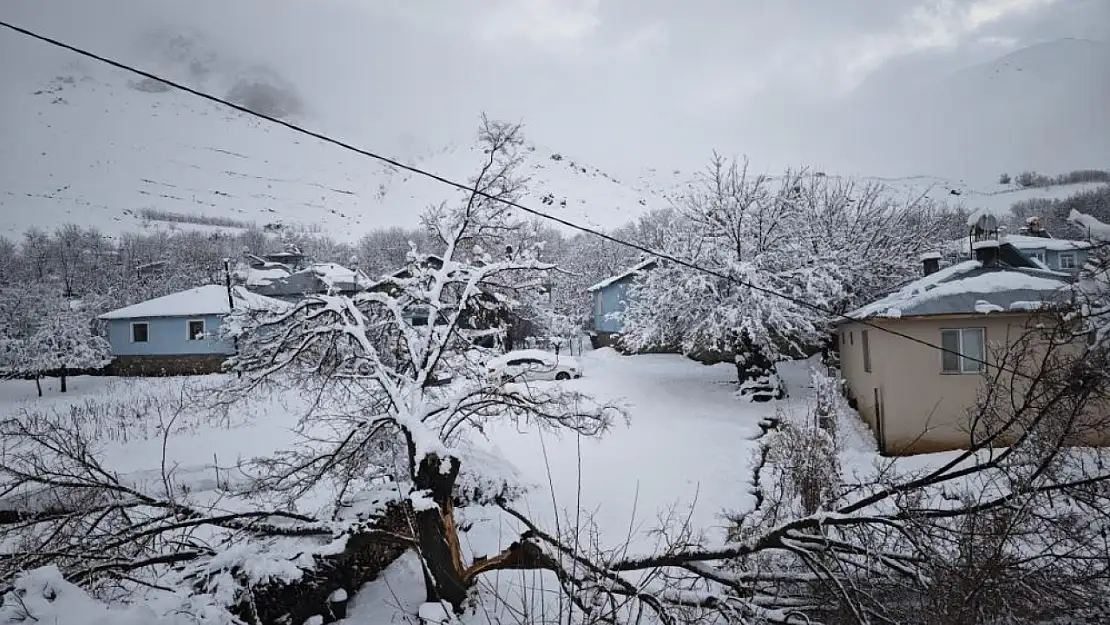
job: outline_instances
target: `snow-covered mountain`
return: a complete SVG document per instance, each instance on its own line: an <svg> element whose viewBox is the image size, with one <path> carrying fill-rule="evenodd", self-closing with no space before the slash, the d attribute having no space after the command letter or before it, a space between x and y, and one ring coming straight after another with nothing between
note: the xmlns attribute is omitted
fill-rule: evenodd
<svg viewBox="0 0 1110 625"><path fill-rule="evenodd" d="M910 72L900 77L883 76L863 86L823 128L830 151L847 144L857 156L856 161L870 173L907 171L950 173L983 178L1006 171L1034 170L1054 173L1083 168L1110 168L1110 43L1078 39L1060 39L1023 48L988 62L939 77L921 78Z"/></svg>
<svg viewBox="0 0 1110 625"><path fill-rule="evenodd" d="M0 66L0 208L0 233L17 236L31 226L51 228L69 221L115 233L153 226L166 227L169 222L152 223L142 215L181 214L221 223L285 224L323 231L339 239L352 240L374 227L417 225L419 215L427 206L457 197L460 193L439 183L347 151L115 69L47 53L56 63L37 74ZM556 150L529 143L522 152L525 159L523 174L530 178L525 205L591 226L609 227L621 224L649 208L666 206L672 191L643 177L623 180ZM237 73L234 81L209 70L219 62L190 60L187 44L166 47L173 79L205 79L220 96L246 83L267 104L266 94L296 94L277 77L264 69ZM436 150L408 155L402 160L463 183L483 162L481 151L463 139ZM311 116L294 109L281 110L308 127L319 127ZM366 144L368 148L394 157L388 146ZM174 227L199 227L178 222Z"/></svg>
<svg viewBox="0 0 1110 625"><path fill-rule="evenodd" d="M372 160L117 70L28 42L25 63L0 65L0 235L17 236L32 226L50 229L65 223L94 226L110 234L153 227L227 228L239 223L280 224L325 232L340 240L352 240L377 226L414 226L426 206L459 197L459 192L434 181ZM668 206L687 186L694 172L638 165L639 155L630 155L626 175L617 175L574 158L573 154L530 143L523 152L529 184L523 204L575 222L602 228L621 225L650 209ZM240 64L197 45L194 38L155 33L141 54L152 68L170 77L327 131L313 115L310 99L269 68ZM1054 75L1054 66L1074 67L1088 42L1025 51L957 76L958 92L984 91L982 110L994 110L998 120L1016 119L1025 138L1041 136L1035 126L1023 126L1023 112L1000 107L1026 93L1029 76ZM1014 201L1034 197L1063 197L1082 187L1026 189L998 185L986 177L971 181L920 176L880 179L899 198L921 196L1004 213ZM364 146L456 180L465 181L483 161L481 153L464 137L435 150L413 149L411 144L390 142L383 132L380 141L370 135ZM1055 100L1096 97L1110 76L1110 64L1104 77L1079 93L1070 77L1036 95L1038 112ZM1092 159L1075 166L1094 167L1110 163L1094 157L1110 147L1088 128L1086 137L1072 136L1074 145L1090 146ZM970 129L950 150L953 159L984 139ZM1054 154L1063 134L1043 138L1045 151ZM1106 125L1110 107L1104 107L1089 123ZM1096 53L1081 73L1098 70ZM1060 115L1070 115L1067 102L1059 105ZM998 131L1015 122L999 120ZM1035 161L1010 170L1037 167Z"/></svg>

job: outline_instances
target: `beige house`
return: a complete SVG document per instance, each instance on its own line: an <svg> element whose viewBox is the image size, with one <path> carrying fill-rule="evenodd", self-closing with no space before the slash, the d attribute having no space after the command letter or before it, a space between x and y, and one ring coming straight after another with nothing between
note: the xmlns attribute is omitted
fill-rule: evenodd
<svg viewBox="0 0 1110 625"><path fill-rule="evenodd" d="M940 270L936 254L923 257L924 277L903 286L897 292L847 314L858 322L846 321L837 326L841 368L849 396L876 436L881 452L896 455L966 448L970 441L969 412L975 405L987 379L987 366L999 351L1027 333L1035 312L1044 302L1055 300L1070 282L1068 275L1037 268L1012 246L994 240L977 243L976 258Z"/></svg>

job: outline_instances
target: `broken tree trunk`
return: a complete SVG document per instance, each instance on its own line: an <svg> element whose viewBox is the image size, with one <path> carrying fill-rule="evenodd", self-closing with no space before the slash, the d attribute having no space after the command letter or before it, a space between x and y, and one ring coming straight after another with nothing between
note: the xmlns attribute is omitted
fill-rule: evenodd
<svg viewBox="0 0 1110 625"><path fill-rule="evenodd" d="M453 493L461 463L455 458L441 458L432 453L422 458L417 469L414 484L414 491L425 496L424 504L414 504L413 509L416 538L423 561L428 602L447 601L456 612L460 612L467 595L468 583L464 575L458 531L453 514Z"/></svg>
<svg viewBox="0 0 1110 625"><path fill-rule="evenodd" d="M294 583L275 583L253 586L251 596L242 597L231 610L242 622L263 625L281 625L305 623L315 616L321 617L326 624L345 617L347 601L365 584L376 579L393 562L412 547L411 543L391 535L405 536L411 531L406 512L403 506L391 506L373 530L352 534L343 552L333 556L315 556L315 566Z"/></svg>

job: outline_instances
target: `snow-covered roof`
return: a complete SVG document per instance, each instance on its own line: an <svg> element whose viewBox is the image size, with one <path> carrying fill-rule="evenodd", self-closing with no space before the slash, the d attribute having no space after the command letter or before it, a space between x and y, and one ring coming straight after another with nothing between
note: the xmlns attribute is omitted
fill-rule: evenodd
<svg viewBox="0 0 1110 625"><path fill-rule="evenodd" d="M373 281L361 270L353 270L335 263L315 263L297 272L280 275L275 272L274 277L264 280L248 280L248 285L260 294L275 297L294 297L312 293L322 293L332 289L345 292L363 290L373 285Z"/></svg>
<svg viewBox="0 0 1110 625"><path fill-rule="evenodd" d="M1067 251L1089 249L1093 245L1089 242L1080 240L1062 239L1041 237L1025 235L1007 235L1005 240L1019 249L1026 250L1041 249L1057 251Z"/></svg>
<svg viewBox="0 0 1110 625"><path fill-rule="evenodd" d="M657 259L652 258L640 262L635 265L623 273L612 276L601 281L587 288L586 292L593 292L602 289L627 278L638 272L652 267L657 263Z"/></svg>
<svg viewBox="0 0 1110 625"><path fill-rule="evenodd" d="M353 270L335 263L314 263L305 270L313 273L328 286L344 288L355 285L367 287L373 283L366 274L358 270Z"/></svg>
<svg viewBox="0 0 1110 625"><path fill-rule="evenodd" d="M876 317L892 318L949 314L964 314L1027 310L1039 307L1043 303L1059 296L1061 290L1070 284L1069 279L1060 273L1027 268L1001 267L984 267L980 261L970 260L951 266L909 283L890 295L848 313L849 317L857 319Z"/></svg>
<svg viewBox="0 0 1110 625"><path fill-rule="evenodd" d="M1008 244L1020 250L1039 250L1068 251L1088 249L1093 245L1087 241L1014 234L1008 234L1000 237L1000 243ZM947 243L944 247L950 252L967 254L970 246L968 237L962 237Z"/></svg>
<svg viewBox="0 0 1110 625"><path fill-rule="evenodd" d="M265 267L249 267L239 272L244 276L245 282L248 287L266 286L277 280L285 278L290 275L290 271L285 266L274 263L277 266Z"/></svg>
<svg viewBox="0 0 1110 625"><path fill-rule="evenodd" d="M211 315L224 315L230 312L227 287L220 285L208 285L186 290L149 300L103 314L99 318L105 320L168 317L181 317ZM237 309L271 309L288 306L287 303L253 293L241 287L233 287L232 291Z"/></svg>

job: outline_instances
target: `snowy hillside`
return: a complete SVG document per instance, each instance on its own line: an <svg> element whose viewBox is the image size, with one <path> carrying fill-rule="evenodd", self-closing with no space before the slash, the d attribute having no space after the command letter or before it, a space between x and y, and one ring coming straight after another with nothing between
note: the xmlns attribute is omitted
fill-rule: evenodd
<svg viewBox="0 0 1110 625"><path fill-rule="evenodd" d="M383 164L119 71L26 41L5 41L5 49L34 61L0 66L0 192L0 234L17 237L33 225L49 229L68 222L97 227L110 234L149 228L215 229L278 224L326 232L339 240L353 240L374 227L417 225L418 215L426 206L459 197L457 192L434 181ZM523 153L529 193L521 203L573 221L602 228L621 225L649 209L668 206L696 173L643 162L634 153L621 167L633 174L619 176L574 159L573 153L530 144ZM310 100L268 68L241 67L194 46L189 38L157 37L147 65L172 77L289 117L311 128L327 128L313 113ZM984 176L973 182L921 176L862 180L886 183L897 198L929 197L1004 214L1015 201L1037 197L1064 197L1090 185L1029 189L999 185ZM1028 75L1052 74L1048 68L1075 65L1085 49L1097 58L1098 44L1087 43L1024 51L998 63L966 71L959 78L965 92L986 89L992 94L983 106L996 106L1003 95L1013 101L1028 86ZM466 138L423 137L425 144L447 146L424 152L371 136L351 141L462 182L475 172L483 159ZM1031 131L1016 134L1044 142L1048 156L1058 155L1059 133L1050 139ZM1057 100L1072 84L1067 81L1036 97ZM1094 151L1107 149L1089 131L1082 139ZM1105 109L1089 122L1107 125ZM985 140L969 132L960 144ZM966 150L962 145L951 150L953 160ZM384 138L387 122L375 120ZM1097 160L1075 166L1106 166ZM1095 80L1088 89L1104 89ZM1036 167L1032 162L1010 170Z"/></svg>
<svg viewBox="0 0 1110 625"><path fill-rule="evenodd" d="M56 64L39 75L0 66L0 106L5 112L0 127L0 232L17 236L31 226L50 228L70 221L112 233L171 225L163 219L183 221L165 213L199 216L219 227L234 226L234 222L290 225L322 230L339 239L352 240L374 227L417 225L419 213L429 205L458 196L448 187L204 101L83 60L73 61L47 51ZM637 180L623 181L565 154L531 144L523 152L529 192L521 203L578 222L605 227L620 225L650 207L666 206L666 189ZM482 154L465 143L465 138L431 153L411 156L407 161L464 183L481 166ZM143 218L144 208L162 220L154 222ZM389 146L367 145L392 157ZM43 54L42 48L28 47L28 54ZM173 227L199 227L176 222ZM302 123L318 127L310 117Z"/></svg>
<svg viewBox="0 0 1110 625"><path fill-rule="evenodd" d="M862 86L833 117L823 119L813 132L821 134L833 152L821 156L832 159L837 149L849 144L857 155L858 166L865 172L897 175L912 171L983 178L1028 169L1058 173L1074 169L1110 167L1110 101L1110 43L1065 38L1023 48L990 61L930 80L910 73L896 78L901 87L891 88L891 76L884 75Z"/></svg>
<svg viewBox="0 0 1110 625"><path fill-rule="evenodd" d="M1104 183L1085 183L1026 188L1014 183L1001 185L996 181L971 181L955 180L932 176L914 176L894 178L872 176L856 178L859 183L875 183L885 186L893 198L912 200L919 197L975 210L982 210L999 215L1007 215L1014 203L1037 198L1052 199L1063 199L1076 193L1099 187Z"/></svg>

